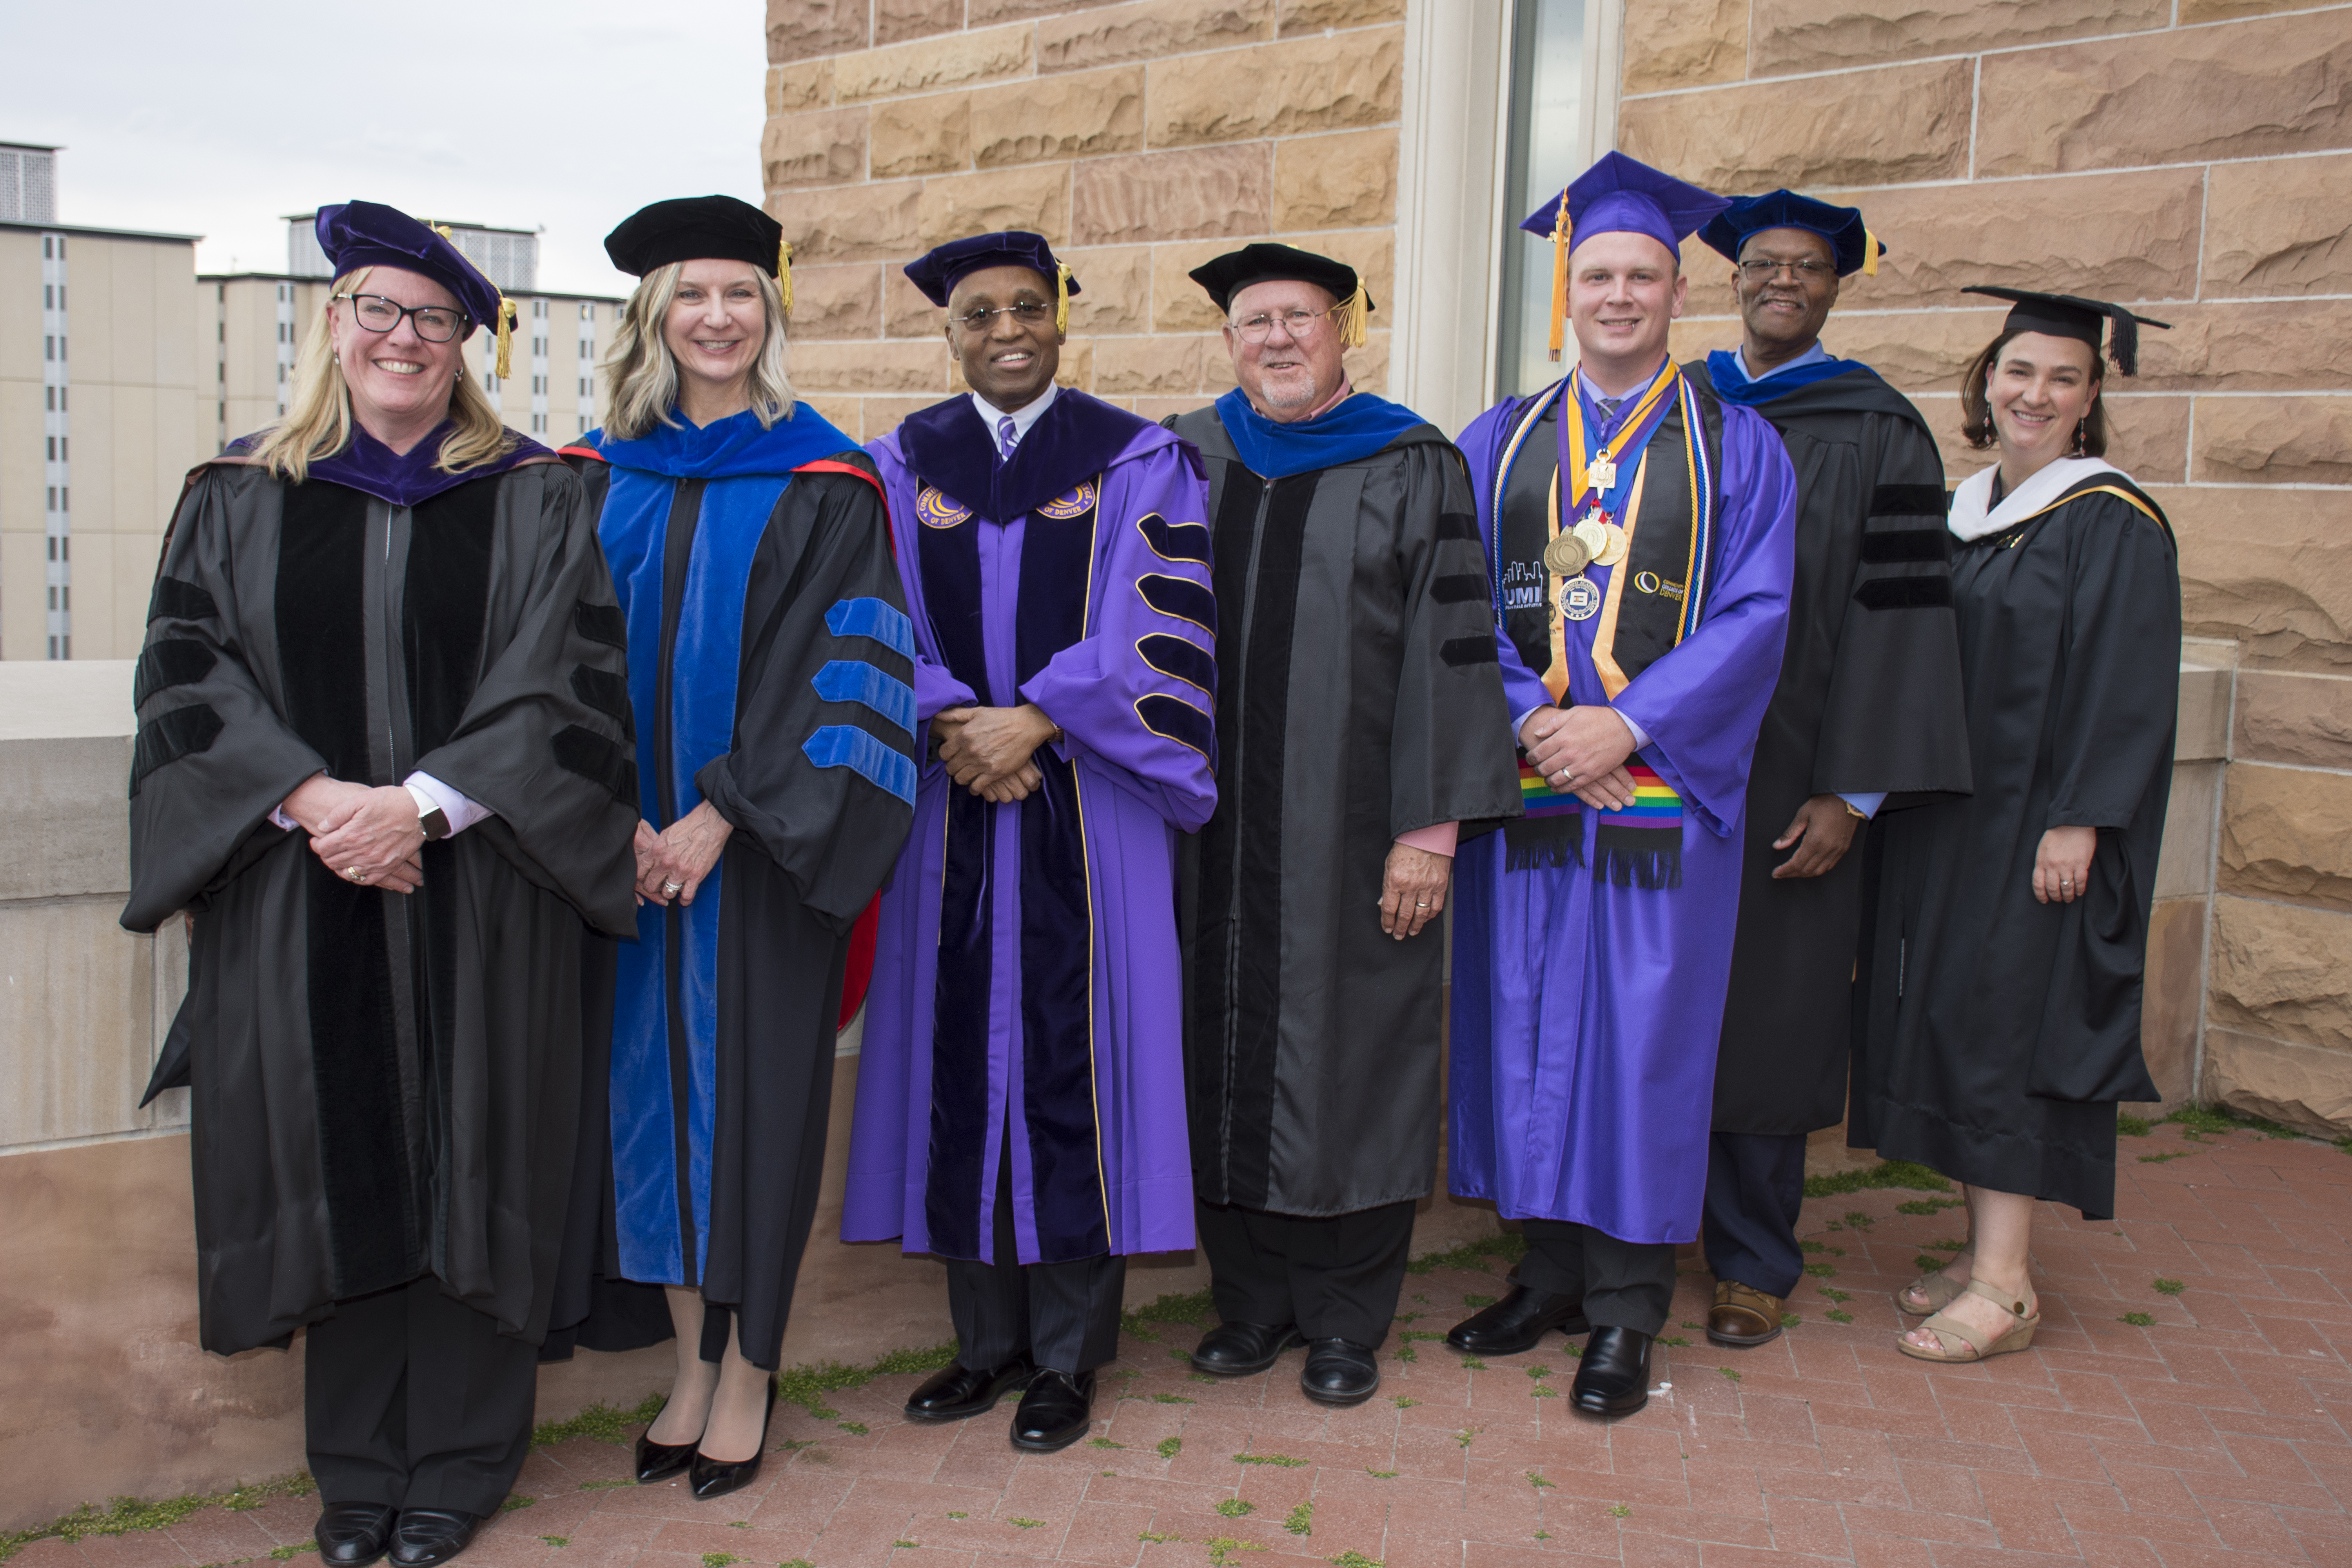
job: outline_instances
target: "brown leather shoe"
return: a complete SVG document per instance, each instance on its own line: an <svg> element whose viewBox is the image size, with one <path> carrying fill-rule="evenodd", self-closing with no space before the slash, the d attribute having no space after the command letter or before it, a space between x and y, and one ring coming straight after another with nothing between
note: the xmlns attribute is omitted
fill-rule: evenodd
<svg viewBox="0 0 2352 1568"><path fill-rule="evenodd" d="M1712 1343L1738 1348L1749 1348L1768 1342L1782 1334L1783 1300L1734 1280L1717 1281L1706 1331Z"/></svg>

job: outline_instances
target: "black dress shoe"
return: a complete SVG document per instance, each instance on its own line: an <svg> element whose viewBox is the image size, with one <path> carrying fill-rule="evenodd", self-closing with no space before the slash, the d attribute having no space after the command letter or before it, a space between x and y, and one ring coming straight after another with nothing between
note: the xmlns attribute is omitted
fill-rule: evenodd
<svg viewBox="0 0 2352 1568"><path fill-rule="evenodd" d="M1222 1323L1209 1332L1192 1354L1192 1366L1203 1373L1223 1376L1240 1376L1262 1373L1271 1367L1286 1350L1307 1342L1294 1325L1273 1326L1234 1321Z"/></svg>
<svg viewBox="0 0 2352 1568"><path fill-rule="evenodd" d="M1499 1300L1454 1327L1445 1337L1449 1346L1474 1354L1515 1354L1535 1348L1548 1331L1558 1330L1571 1336L1586 1332L1590 1326L1583 1316L1580 1300L1516 1285Z"/></svg>
<svg viewBox="0 0 2352 1568"><path fill-rule="evenodd" d="M1024 1388L1036 1373L1034 1364L1024 1358L993 1371L975 1371L957 1362L931 1376L914 1392L902 1409L908 1419L923 1422L942 1422L967 1418L991 1411L1005 1394Z"/></svg>
<svg viewBox="0 0 2352 1568"><path fill-rule="evenodd" d="M1605 1417L1616 1417L1634 1413L1645 1405L1649 1394L1651 1336L1628 1328L1612 1325L1593 1329L1583 1349L1570 1392L1571 1407L1580 1413Z"/></svg>
<svg viewBox="0 0 2352 1568"><path fill-rule="evenodd" d="M695 1442L681 1444L665 1444L652 1441L647 1434L640 1434L634 1442L634 1474L638 1484L646 1484L662 1479L685 1468L690 1464L697 1446ZM648 1425L658 1424L659 1415L657 1412L655 1422Z"/></svg>
<svg viewBox="0 0 2352 1568"><path fill-rule="evenodd" d="M390 1505L366 1502L326 1503L313 1531L321 1561L337 1568L362 1568L380 1560L387 1550L398 1510Z"/></svg>
<svg viewBox="0 0 2352 1568"><path fill-rule="evenodd" d="M1329 1405L1352 1405L1360 1404L1376 1392L1381 1382L1374 1351L1341 1338L1331 1337L1309 1341L1307 1357L1300 1379L1301 1391L1311 1399Z"/></svg>
<svg viewBox="0 0 2352 1568"><path fill-rule="evenodd" d="M1011 1439L1015 1449L1046 1454L1065 1448L1085 1436L1090 1427L1092 1405L1096 1390L1096 1374L1090 1371L1073 1376L1048 1367L1037 1371L1024 1394L1013 1421Z"/></svg>
<svg viewBox="0 0 2352 1568"><path fill-rule="evenodd" d="M392 1562L403 1568L427 1568L449 1561L466 1550L481 1523L483 1516L457 1510L406 1508L401 1510L393 1533L390 1554Z"/></svg>
<svg viewBox="0 0 2352 1568"><path fill-rule="evenodd" d="M758 1447L749 1458L740 1461L713 1460L697 1450L689 1465L689 1488L694 1498L707 1500L727 1495L750 1484L760 1473L766 1450L766 1439L777 1394L773 1374L767 1379L766 1403Z"/></svg>

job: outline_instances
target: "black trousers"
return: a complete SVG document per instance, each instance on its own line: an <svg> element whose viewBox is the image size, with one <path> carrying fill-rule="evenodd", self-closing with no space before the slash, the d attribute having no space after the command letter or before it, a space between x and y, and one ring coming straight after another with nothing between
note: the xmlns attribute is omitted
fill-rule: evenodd
<svg viewBox="0 0 2352 1568"><path fill-rule="evenodd" d="M1706 1259L1717 1280L1734 1280L1775 1297L1787 1298L1802 1277L1803 1256L1795 1234L1803 1197L1806 1136L1717 1132L1712 1133L1705 1194L1703 1232Z"/></svg>
<svg viewBox="0 0 2352 1568"><path fill-rule="evenodd" d="M1211 1266L1213 1297L1220 1320L1277 1326L1295 1323L1307 1339L1338 1338L1377 1350L1390 1333L1405 1274L1416 1204L1408 1200L1335 1216L1301 1216L1196 1202L1196 1235Z"/></svg>
<svg viewBox="0 0 2352 1568"><path fill-rule="evenodd" d="M306 1332L305 1399L308 1460L323 1500L496 1513L507 1497L528 1453L536 1390L537 1348L499 1332L494 1319L444 1295L438 1281L429 1275L399 1288L337 1304L334 1316L310 1326Z"/></svg>
<svg viewBox="0 0 2352 1568"><path fill-rule="evenodd" d="M1116 1357L1126 1265L1124 1255L1108 1255L1059 1263L1021 1264L1013 1222L1009 1150L1002 1155L993 1226L993 1252L998 1263L946 1259L950 1315L960 1343L958 1361L971 1368L993 1371L1025 1356L1039 1366L1075 1375L1093 1370Z"/></svg>
<svg viewBox="0 0 2352 1568"><path fill-rule="evenodd" d="M1655 1337L1665 1325L1675 1279L1675 1247L1672 1243L1646 1244L1624 1241L1585 1225L1534 1218L1521 1222L1529 1252L1518 1266L1518 1283L1539 1291L1581 1298L1584 1314L1595 1328L1616 1325Z"/></svg>

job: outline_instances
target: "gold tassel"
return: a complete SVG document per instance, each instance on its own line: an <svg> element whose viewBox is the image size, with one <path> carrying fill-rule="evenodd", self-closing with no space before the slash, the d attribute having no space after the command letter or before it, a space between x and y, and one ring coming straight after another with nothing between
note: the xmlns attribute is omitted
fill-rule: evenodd
<svg viewBox="0 0 2352 1568"><path fill-rule="evenodd" d="M501 294L498 305L494 374L502 383L509 377L513 326L518 315L515 305Z"/></svg>
<svg viewBox="0 0 2352 1568"><path fill-rule="evenodd" d="M1549 357L1553 363L1561 362L1566 335L1567 305L1570 226L1567 194L1562 191L1552 238L1554 247L1551 309L1549 339Z"/></svg>
<svg viewBox="0 0 2352 1568"><path fill-rule="evenodd" d="M1066 335L1069 322L1069 299L1068 285L1072 273L1067 264L1057 259L1055 282L1056 300L1055 324L1058 334Z"/></svg>
<svg viewBox="0 0 2352 1568"><path fill-rule="evenodd" d="M1350 297L1337 307L1335 321L1343 348L1361 348L1366 341L1370 305L1367 294L1360 279Z"/></svg>
<svg viewBox="0 0 2352 1568"><path fill-rule="evenodd" d="M1866 226L1864 231L1864 256L1861 270L1864 276L1874 277L1877 274L1880 248L1876 237Z"/></svg>
<svg viewBox="0 0 2352 1568"><path fill-rule="evenodd" d="M793 294L791 269L792 247L788 240L780 239L779 254L776 273L782 310L788 317L793 309Z"/></svg>

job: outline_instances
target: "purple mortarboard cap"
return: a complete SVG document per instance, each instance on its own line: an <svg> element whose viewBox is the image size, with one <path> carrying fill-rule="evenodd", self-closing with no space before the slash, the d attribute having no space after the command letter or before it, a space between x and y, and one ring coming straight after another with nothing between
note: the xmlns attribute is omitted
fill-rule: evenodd
<svg viewBox="0 0 2352 1568"><path fill-rule="evenodd" d="M1790 228L1817 234L1831 244L1836 271L1842 278L1858 270L1875 276L1877 259L1888 249L1866 226L1858 208L1834 205L1783 188L1761 195L1736 198L1699 231L1699 239L1735 263L1746 240L1756 233L1777 228Z"/></svg>
<svg viewBox="0 0 2352 1568"><path fill-rule="evenodd" d="M500 321L504 303L499 289L440 232L390 205L358 200L320 208L314 220L317 238L337 277L368 267L393 267L429 277L447 289L468 317L467 338L477 326L494 326Z"/></svg>
<svg viewBox="0 0 2352 1568"><path fill-rule="evenodd" d="M1527 231L1548 238L1556 233L1561 204L1566 203L1570 245L1601 233L1630 232L1653 237L1679 258L1680 240L1730 205L1727 200L1613 151L1603 156L1556 197L1547 202L1518 226Z"/></svg>
<svg viewBox="0 0 2352 1568"><path fill-rule="evenodd" d="M1036 272L1050 284L1063 282L1065 297L1081 292L1076 279L1066 273L1043 236L1026 231L1000 231L947 242L906 266L903 272L934 305L945 308L958 282L976 270L1003 266L1022 267Z"/></svg>

